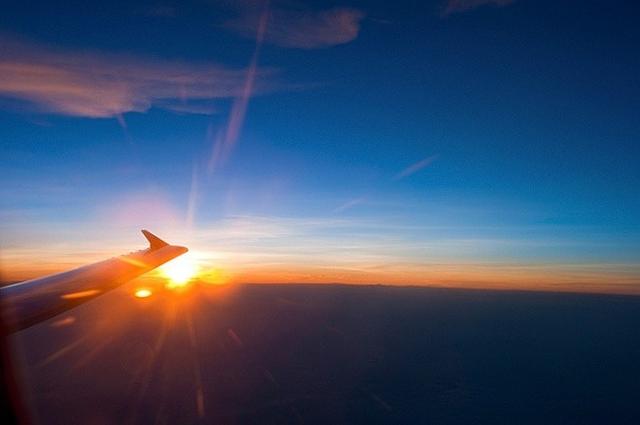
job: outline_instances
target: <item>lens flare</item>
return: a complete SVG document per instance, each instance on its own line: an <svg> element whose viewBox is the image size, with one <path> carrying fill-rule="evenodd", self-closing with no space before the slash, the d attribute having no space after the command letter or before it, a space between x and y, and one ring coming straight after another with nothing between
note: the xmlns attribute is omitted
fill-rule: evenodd
<svg viewBox="0 0 640 425"><path fill-rule="evenodd" d="M176 288L185 286L193 279L198 272L198 267L192 257L187 255L183 255L167 263L160 267L160 271L164 277L168 280L167 287L170 288Z"/></svg>
<svg viewBox="0 0 640 425"><path fill-rule="evenodd" d="M144 288L139 288L141 289L136 290L134 294L136 298L146 298L151 296L152 295L152 291L148 289Z"/></svg>

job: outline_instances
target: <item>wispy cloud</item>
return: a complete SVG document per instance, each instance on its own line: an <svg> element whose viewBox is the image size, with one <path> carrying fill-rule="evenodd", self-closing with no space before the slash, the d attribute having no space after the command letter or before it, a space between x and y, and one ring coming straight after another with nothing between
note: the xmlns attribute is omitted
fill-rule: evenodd
<svg viewBox="0 0 640 425"><path fill-rule="evenodd" d="M448 0L443 7L441 15L446 16L451 14L463 12L471 10L484 5L505 6L514 2L516 0Z"/></svg>
<svg viewBox="0 0 640 425"><path fill-rule="evenodd" d="M41 111L81 117L114 117L129 112L143 112L153 107L165 108L183 113L203 113L203 108L197 102L235 97L244 91L246 71L209 63L189 63L144 59L126 55L87 53L48 49L34 44L0 39L0 97L12 98L32 104ZM276 89L274 70L251 69L254 79L252 93L265 93Z"/></svg>
<svg viewBox="0 0 640 425"><path fill-rule="evenodd" d="M418 172L428 166L436 160L438 156L434 155L425 158L409 166L396 175L392 180L399 180L414 174Z"/></svg>
<svg viewBox="0 0 640 425"><path fill-rule="evenodd" d="M196 115L212 115L220 112L219 106L215 105L213 99L206 99L203 101L195 101L175 100L171 99L166 101L159 101L154 104L155 107L174 112L179 115L195 114Z"/></svg>
<svg viewBox="0 0 640 425"><path fill-rule="evenodd" d="M210 173L228 158L236 144L242 128L250 99L253 95L255 88L258 69L257 64L261 46L262 46L266 32L268 17L268 9L264 9L262 13L256 31L256 44L245 79L240 92L234 100L226 128L224 134L221 138L216 139L208 167Z"/></svg>
<svg viewBox="0 0 640 425"><path fill-rule="evenodd" d="M274 7L269 10L268 26L265 35L265 42L283 47L291 48L310 49L326 48L351 42L359 35L361 22L365 15L362 11L353 8L339 7L321 11L295 10ZM225 22L225 27L245 37L254 38L260 21L260 14L255 12L251 7L245 7L238 18Z"/></svg>
<svg viewBox="0 0 640 425"><path fill-rule="evenodd" d="M362 197L355 198L348 201L342 204L333 210L334 213L337 213L345 211L363 203L366 201L366 197L362 196Z"/></svg>

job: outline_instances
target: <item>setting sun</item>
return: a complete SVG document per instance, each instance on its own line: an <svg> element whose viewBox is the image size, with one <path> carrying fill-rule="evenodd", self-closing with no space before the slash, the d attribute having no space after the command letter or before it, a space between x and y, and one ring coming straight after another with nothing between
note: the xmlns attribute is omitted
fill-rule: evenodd
<svg viewBox="0 0 640 425"><path fill-rule="evenodd" d="M198 267L191 256L185 255L169 262L160 267L160 270L163 276L168 280L167 287L172 288L181 287L187 284L194 278L198 271Z"/></svg>

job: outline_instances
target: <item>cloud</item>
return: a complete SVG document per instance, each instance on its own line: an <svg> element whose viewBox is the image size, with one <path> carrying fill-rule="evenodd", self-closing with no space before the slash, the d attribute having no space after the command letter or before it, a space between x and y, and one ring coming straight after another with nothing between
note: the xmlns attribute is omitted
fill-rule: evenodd
<svg viewBox="0 0 640 425"><path fill-rule="evenodd" d="M366 202L366 197L362 196L362 197L355 198L348 201L342 204L333 210L334 213L337 213L345 211L363 203Z"/></svg>
<svg viewBox="0 0 640 425"><path fill-rule="evenodd" d="M416 173L424 168L428 166L437 159L438 155L434 155L425 158L409 166L396 175L392 180L399 180L409 176Z"/></svg>
<svg viewBox="0 0 640 425"><path fill-rule="evenodd" d="M235 99L232 106L228 122L223 136L215 143L212 154L209 161L208 168L210 174L218 166L223 163L230 155L239 138L246 114L250 99L253 95L255 89L257 73L258 70L257 66L259 54L266 32L268 18L268 14L265 9L261 14L256 31L256 45L246 75L246 77L239 95Z"/></svg>
<svg viewBox="0 0 640 425"><path fill-rule="evenodd" d="M281 8L272 8L269 12L269 19L265 37L265 42L283 47L291 48L310 49L326 48L351 42L359 35L361 21L364 17L364 13L357 9L340 7L320 11L296 10L289 10ZM247 38L255 38L261 15L250 9L246 9L241 12L241 16L225 23L225 27Z"/></svg>
<svg viewBox="0 0 640 425"><path fill-rule="evenodd" d="M47 49L34 44L0 40L0 97L16 99L34 105L38 110L72 116L93 117L114 117L129 112L144 112L154 106L184 113L196 113L211 112L211 107L203 109L203 102L234 97L242 92L247 71L210 63L190 63L139 58L125 55L86 53ZM276 90L274 69L252 69L255 81L252 94L260 94Z"/></svg>
<svg viewBox="0 0 640 425"><path fill-rule="evenodd" d="M446 16L454 13L458 13L468 11L484 5L505 6L511 4L516 0L448 0L444 6L442 12L441 16Z"/></svg>
<svg viewBox="0 0 640 425"><path fill-rule="evenodd" d="M210 101L208 102L195 102L180 100L171 100L167 101L159 101L153 106L174 112L179 115L195 114L198 115L212 115L220 111L220 109Z"/></svg>

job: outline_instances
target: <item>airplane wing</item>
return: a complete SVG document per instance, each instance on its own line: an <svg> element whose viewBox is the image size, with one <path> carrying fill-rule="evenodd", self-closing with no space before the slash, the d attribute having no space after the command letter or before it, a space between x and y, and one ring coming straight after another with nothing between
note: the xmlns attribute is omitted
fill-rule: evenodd
<svg viewBox="0 0 640 425"><path fill-rule="evenodd" d="M186 247L170 245L147 230L141 230L149 243L149 247L145 249L61 273L6 286L0 288L0 310L5 334L12 333L48 319L92 299L137 277L188 251Z"/></svg>

